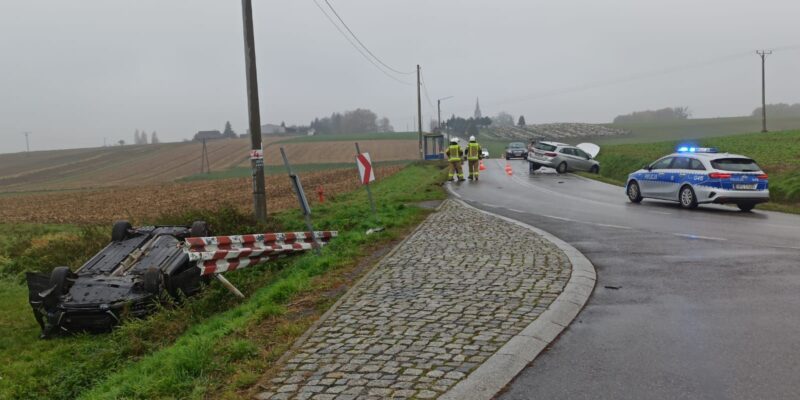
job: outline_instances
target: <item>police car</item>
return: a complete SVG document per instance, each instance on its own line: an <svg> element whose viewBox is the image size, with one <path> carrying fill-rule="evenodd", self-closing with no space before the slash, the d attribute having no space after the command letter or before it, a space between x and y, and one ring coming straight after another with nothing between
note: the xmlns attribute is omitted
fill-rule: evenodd
<svg viewBox="0 0 800 400"><path fill-rule="evenodd" d="M628 176L626 187L626 194L631 202L638 203L644 198L678 201L683 208L691 209L705 203L728 204L735 204L743 211L751 211L757 204L769 201L768 178L755 161L745 156L718 152L716 148L699 148L683 146L677 152L661 158Z"/></svg>

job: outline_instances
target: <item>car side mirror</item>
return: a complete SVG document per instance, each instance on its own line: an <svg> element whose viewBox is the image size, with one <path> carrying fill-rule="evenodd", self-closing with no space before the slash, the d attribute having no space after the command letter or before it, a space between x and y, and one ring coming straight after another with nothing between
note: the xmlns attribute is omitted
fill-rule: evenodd
<svg viewBox="0 0 800 400"><path fill-rule="evenodd" d="M650 165L645 165L647 166L643 166L643 170L644 169L648 171L652 171L652 166Z"/></svg>

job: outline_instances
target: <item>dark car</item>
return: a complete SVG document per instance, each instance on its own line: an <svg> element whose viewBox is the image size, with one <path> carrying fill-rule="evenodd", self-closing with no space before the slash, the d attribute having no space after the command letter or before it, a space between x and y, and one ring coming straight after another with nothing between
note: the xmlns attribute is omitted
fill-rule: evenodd
<svg viewBox="0 0 800 400"><path fill-rule="evenodd" d="M112 231L112 242L73 273L68 267L56 267L49 276L36 273L27 273L29 301L44 338L57 330L69 332L84 331L107 331L126 317L139 317L150 313L156 304L156 298L164 292L176 297L182 294L188 296L197 292L208 278L201 275L180 245L186 238L208 236L209 232L205 222L199 221L190 226L154 226L133 228L128 222L121 221L114 224Z"/></svg>
<svg viewBox="0 0 800 400"><path fill-rule="evenodd" d="M505 159L510 160L508 159L516 158L527 159L528 153L525 143L521 142L511 142L504 151Z"/></svg>

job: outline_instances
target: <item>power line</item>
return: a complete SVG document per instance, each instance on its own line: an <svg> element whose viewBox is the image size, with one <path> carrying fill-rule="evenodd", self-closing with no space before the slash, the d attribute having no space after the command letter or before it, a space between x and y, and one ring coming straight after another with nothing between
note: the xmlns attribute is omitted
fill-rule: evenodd
<svg viewBox="0 0 800 400"><path fill-rule="evenodd" d="M352 36L363 48L368 53L376 60L382 65L388 69L396 73L404 75L411 75L415 73L415 71L410 72L406 72L400 71L392 67L385 63L379 58L366 46L361 41L358 37L349 27L334 8L328 0L324 0L325 2L337 18L342 24L345 28Z"/></svg>
<svg viewBox="0 0 800 400"><path fill-rule="evenodd" d="M312 0L317 7L329 21L345 39L349 42L351 46L358 51L360 55L369 62L376 68L389 78L399 83L409 86L413 86L413 84L402 80L392 75L386 71L364 52L341 28L325 10L318 2L318 0Z"/></svg>
<svg viewBox="0 0 800 400"><path fill-rule="evenodd" d="M436 108L433 103L429 95L427 87L425 82L424 75L421 75L421 85L423 89L423 92L428 103L432 109Z"/></svg>

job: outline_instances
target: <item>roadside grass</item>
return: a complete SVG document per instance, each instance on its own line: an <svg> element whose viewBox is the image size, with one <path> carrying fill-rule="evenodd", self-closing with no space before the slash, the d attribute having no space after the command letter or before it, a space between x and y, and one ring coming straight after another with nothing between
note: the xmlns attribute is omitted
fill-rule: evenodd
<svg viewBox="0 0 800 400"><path fill-rule="evenodd" d="M339 141L394 140L418 140L418 132L374 132L372 133L348 134L319 134L312 136L298 136L279 141L271 144L272 145L279 143L307 143L316 142Z"/></svg>
<svg viewBox="0 0 800 400"><path fill-rule="evenodd" d="M185 182L236 178L249 177L252 175L251 169L247 167L235 167L230 169L218 171L214 171L206 174L197 174L182 178L175 182ZM344 169L353 169L355 172L356 168L355 160L353 163L332 163L304 164L292 165L293 172L297 173L312 172L327 170ZM265 165L265 176L286 174L285 166ZM379 167L385 166L404 165L411 163L413 160L399 160L397 161L391 161L373 162L374 166Z"/></svg>
<svg viewBox="0 0 800 400"><path fill-rule="evenodd" d="M722 152L741 154L755 159L769 176L771 203L759 205L759 208L790 212L800 212L800 155L800 130L790 131L759 133L709 138L697 141L676 140L664 142L603 146L597 158L601 163L601 171L599 176L591 174L580 174L583 176L618 185L624 185L629 173L633 172L667 154L672 153L678 144L689 143L704 147L717 147Z"/></svg>
<svg viewBox="0 0 800 400"><path fill-rule="evenodd" d="M396 240L425 217L428 211L410 204L420 201L445 198L440 186L444 174L437 165L414 164L373 187L378 209L378 218L372 217L363 190L339 196L314 209L315 229L338 229L341 235L324 249L321 256L310 254L238 271L227 277L249 297L240 301L214 281L201 295L184 300L180 306L167 305L148 319L129 321L109 334L66 336L43 341L37 338L39 329L27 304L27 289L16 280L0 279L0 398L86 399L217 398L235 398L258 382L264 373L321 312L334 302L336 295L318 296L328 289L350 281L349 271L375 247ZM154 222L183 224L195 219L207 219L218 234L240 233L256 229L305 230L299 211L276 213L268 226L255 227L248 217L229 208L215 213L191 211L181 215L165 216ZM78 233L81 227L47 227L54 232ZM379 224L386 227L386 231L367 237L364 231ZM300 306L307 298L312 298L308 310ZM31 227L36 237L40 227ZM9 240L0 235L0 244Z"/></svg>

